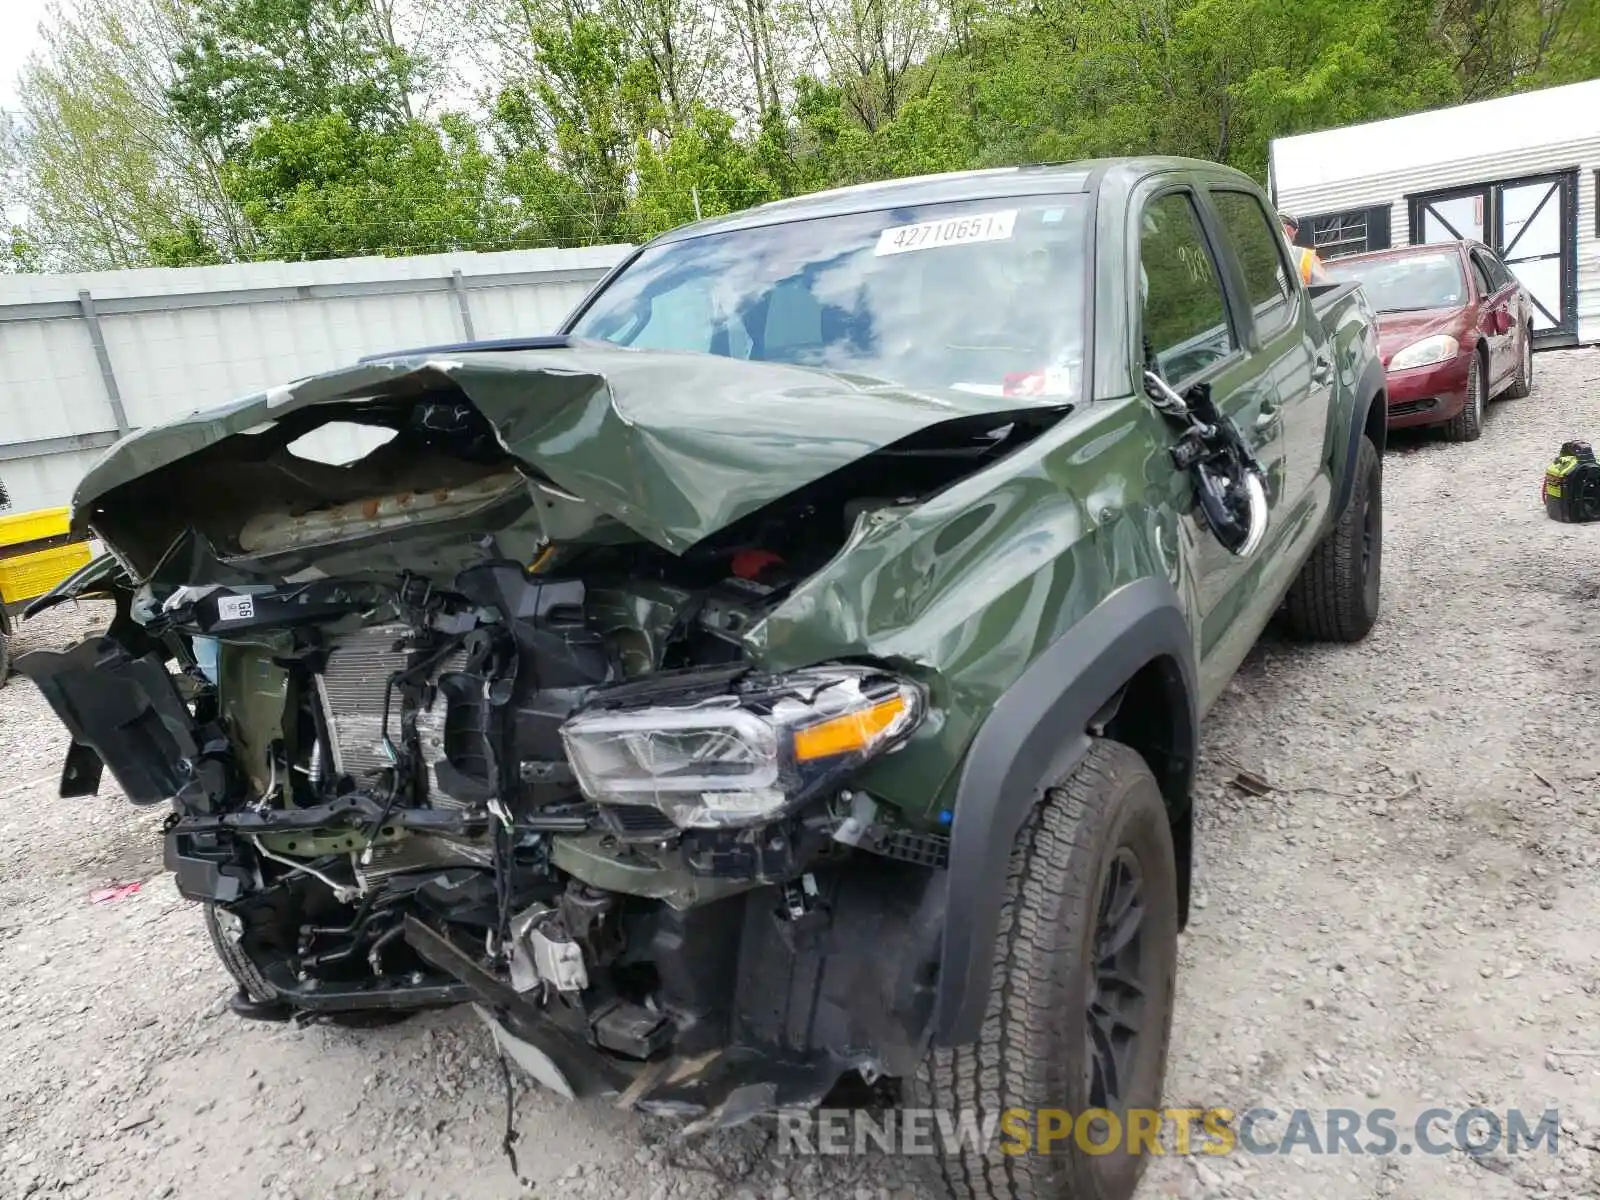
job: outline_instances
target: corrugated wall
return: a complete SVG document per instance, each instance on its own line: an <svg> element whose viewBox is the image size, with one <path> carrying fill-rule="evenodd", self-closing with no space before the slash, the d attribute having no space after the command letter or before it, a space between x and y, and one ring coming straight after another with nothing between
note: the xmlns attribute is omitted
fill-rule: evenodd
<svg viewBox="0 0 1600 1200"><path fill-rule="evenodd" d="M1299 184L1280 161L1273 164L1278 207L1298 214L1313 215L1389 203L1391 207L1391 237L1396 246L1409 243L1409 211L1407 195L1573 169L1578 169L1577 246L1578 340L1584 343L1600 342L1600 239L1596 235L1596 169L1600 169L1600 113L1591 113L1587 123L1595 128L1585 137L1549 144L1538 144L1540 130L1528 130L1529 145L1525 149L1488 155L1466 155L1450 162L1315 185ZM1306 142L1319 135L1306 135Z"/></svg>
<svg viewBox="0 0 1600 1200"><path fill-rule="evenodd" d="M1577 282L1578 334L1581 343L1600 343L1600 231L1596 228L1600 217L1600 198L1596 195L1600 184L1597 174L1600 169L1600 137L1590 147L1579 174L1577 213ZM1596 120L1600 122L1600 114L1594 114Z"/></svg>
<svg viewBox="0 0 1600 1200"><path fill-rule="evenodd" d="M613 246L581 249L361 259L48 276L0 276L0 470L17 511L67 503L81 473L124 429L153 424L323 370L349 364L362 355L429 343L552 332L628 247Z"/></svg>

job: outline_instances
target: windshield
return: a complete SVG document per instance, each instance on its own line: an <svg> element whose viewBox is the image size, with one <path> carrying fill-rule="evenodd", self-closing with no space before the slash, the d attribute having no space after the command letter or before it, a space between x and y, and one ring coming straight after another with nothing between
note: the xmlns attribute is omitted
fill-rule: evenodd
<svg viewBox="0 0 1600 1200"><path fill-rule="evenodd" d="M1325 264L1329 273L1339 280L1360 280L1376 310L1386 312L1461 307L1466 303L1468 292L1459 254L1451 252L1428 255L1352 262L1335 260Z"/></svg>
<svg viewBox="0 0 1600 1200"><path fill-rule="evenodd" d="M958 389L988 395L1074 396L1079 391L1084 331L1085 196L1064 196L942 204L821 218L697 237L647 249L596 298L569 332L630 347L691 351L867 375L913 387Z"/></svg>

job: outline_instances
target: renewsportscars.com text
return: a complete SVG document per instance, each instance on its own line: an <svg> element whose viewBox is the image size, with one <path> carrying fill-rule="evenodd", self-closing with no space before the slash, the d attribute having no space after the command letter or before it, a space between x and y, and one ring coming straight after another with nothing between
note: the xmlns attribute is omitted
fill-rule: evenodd
<svg viewBox="0 0 1600 1200"><path fill-rule="evenodd" d="M839 1109L783 1110L778 1115L778 1153L791 1155L940 1154L966 1149L1014 1155L1061 1153L1074 1146L1089 1154L1184 1155L1402 1155L1557 1153L1560 1128L1559 1110L1549 1109L1535 1115L1513 1108L1500 1113L1481 1107L1461 1109L1431 1108L1405 1119L1391 1109L1330 1108L1325 1110L1254 1108L1238 1111L1221 1107L1132 1110L1121 1117L1105 1110L1009 1109L996 1113L908 1108L878 1112Z"/></svg>

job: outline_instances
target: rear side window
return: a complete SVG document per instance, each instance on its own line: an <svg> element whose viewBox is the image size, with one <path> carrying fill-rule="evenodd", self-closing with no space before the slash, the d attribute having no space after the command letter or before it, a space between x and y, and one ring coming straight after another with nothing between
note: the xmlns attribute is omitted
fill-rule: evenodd
<svg viewBox="0 0 1600 1200"><path fill-rule="evenodd" d="M1170 381L1181 380L1226 357L1236 346L1227 319L1223 290L1217 268L1206 243L1192 198L1186 193L1168 193L1151 202L1143 211L1140 249L1142 335L1163 376Z"/></svg>
<svg viewBox="0 0 1600 1200"><path fill-rule="evenodd" d="M1236 191L1212 191L1212 198L1228 238L1241 265L1259 336L1264 340L1281 331L1288 323L1292 314L1293 292L1284 255L1283 239L1261 204L1252 194Z"/></svg>

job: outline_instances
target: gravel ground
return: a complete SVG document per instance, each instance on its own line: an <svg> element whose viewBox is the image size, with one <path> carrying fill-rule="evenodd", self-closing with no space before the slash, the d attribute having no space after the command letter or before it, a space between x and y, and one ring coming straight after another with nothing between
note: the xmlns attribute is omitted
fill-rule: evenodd
<svg viewBox="0 0 1600 1200"><path fill-rule="evenodd" d="M1562 1111L1558 1156L1291 1155L1157 1160L1139 1197L1255 1197L1267 1200L1600 1195L1600 748L1596 748L1600 529L1547 522L1536 496L1539 473L1565 437L1599 435L1600 350L1540 355L1534 396L1495 405L1478 444L1399 436L1388 459L1384 615L1370 640L1355 649L1261 644L1205 728L1197 910L1183 942L1169 1104L1236 1108L1393 1108L1405 1123L1430 1106ZM523 1195L499 1151L505 1100L489 1041L468 1010L435 1014L378 1033L250 1025L223 1012L226 983L194 911L161 873L157 812L132 809L111 797L63 802L53 794L64 735L31 685L15 680L0 702L0 1114L0 1197L420 1197L462 1200ZM780 1158L759 1129L681 1144L670 1127L597 1105L565 1106L531 1088L518 1090L521 1166L541 1197L726 1200L914 1200L922 1194L904 1160ZM64 642L96 628L102 616L86 607L33 623L21 648ZM145 882L136 896L92 905L93 889L131 879ZM1269 779L1275 791L1252 798L1229 784L1242 768Z"/></svg>

